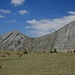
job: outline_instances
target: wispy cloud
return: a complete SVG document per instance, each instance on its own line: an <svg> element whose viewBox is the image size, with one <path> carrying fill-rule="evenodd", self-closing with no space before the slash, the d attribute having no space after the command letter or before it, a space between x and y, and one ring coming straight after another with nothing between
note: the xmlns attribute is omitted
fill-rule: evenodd
<svg viewBox="0 0 75 75"><path fill-rule="evenodd" d="M69 14L75 15L75 12L73 11L68 11Z"/></svg>
<svg viewBox="0 0 75 75"><path fill-rule="evenodd" d="M28 13L30 13L26 10L22 10L18 12L20 13L18 14L24 15Z"/></svg>
<svg viewBox="0 0 75 75"><path fill-rule="evenodd" d="M25 26L25 28L30 29L30 27L29 26Z"/></svg>
<svg viewBox="0 0 75 75"><path fill-rule="evenodd" d="M28 23L30 28L34 30L30 31L30 33L34 34L34 36L41 36L47 34L56 30L62 27L71 22L75 20L75 13L74 15L75 12L73 11L67 11L69 12L66 12L70 14L68 16L64 16L61 18L49 19L35 20L36 19L26 21L26 23Z"/></svg>
<svg viewBox="0 0 75 75"><path fill-rule="evenodd" d="M11 21L7 21L5 22L10 22L15 23L17 21L15 20L9 20Z"/></svg>
<svg viewBox="0 0 75 75"><path fill-rule="evenodd" d="M0 13L3 13L8 14L12 12L9 10L4 9L0 9Z"/></svg>
<svg viewBox="0 0 75 75"><path fill-rule="evenodd" d="M21 5L26 1L24 0L11 0L11 4L13 4L15 6Z"/></svg>
<svg viewBox="0 0 75 75"><path fill-rule="evenodd" d="M5 16L1 15L0 14L0 18L5 18Z"/></svg>

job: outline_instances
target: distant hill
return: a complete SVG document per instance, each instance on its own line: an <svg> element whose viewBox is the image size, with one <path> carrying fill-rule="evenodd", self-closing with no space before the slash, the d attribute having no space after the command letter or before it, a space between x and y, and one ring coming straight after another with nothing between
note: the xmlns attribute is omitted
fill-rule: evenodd
<svg viewBox="0 0 75 75"><path fill-rule="evenodd" d="M34 50L32 51L40 50L38 51L43 50L41 51L45 50L49 50L47 51L52 50L55 48L58 50L68 50L75 49L75 21L74 21L70 23L58 30L54 32L37 38L31 38L19 32L14 30L14 31L9 32L1 36L0 37L0 49L3 50L27 50L31 51Z"/></svg>

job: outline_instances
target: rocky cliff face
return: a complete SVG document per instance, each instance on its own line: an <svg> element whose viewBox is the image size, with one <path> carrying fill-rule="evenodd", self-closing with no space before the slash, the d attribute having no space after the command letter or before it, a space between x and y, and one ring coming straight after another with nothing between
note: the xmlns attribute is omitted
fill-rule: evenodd
<svg viewBox="0 0 75 75"><path fill-rule="evenodd" d="M31 50L29 51L34 50L35 51L36 50L40 50L38 51L43 50L48 50L48 51L53 49L56 48L58 50L68 50L75 49L75 21L72 22L68 24L62 28L50 34L48 34L44 36L37 38L31 38L17 31L12 31L8 33L1 36L0 39L0 49L3 50Z"/></svg>

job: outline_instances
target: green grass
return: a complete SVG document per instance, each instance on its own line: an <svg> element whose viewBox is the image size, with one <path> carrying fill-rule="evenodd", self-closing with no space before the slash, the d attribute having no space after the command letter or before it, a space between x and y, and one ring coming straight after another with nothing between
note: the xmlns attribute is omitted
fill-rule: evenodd
<svg viewBox="0 0 75 75"><path fill-rule="evenodd" d="M75 54L73 53L56 53L58 54L50 53L44 53L34 54L36 53L30 54L24 54L21 52L18 53L21 53L22 55L20 58L19 55L17 55L18 52L16 51L11 51L13 52L9 51L0 51L0 64L1 66L0 71L0 75L75 75ZM9 55L5 54L8 52L11 54ZM6 57L1 57L4 55Z"/></svg>

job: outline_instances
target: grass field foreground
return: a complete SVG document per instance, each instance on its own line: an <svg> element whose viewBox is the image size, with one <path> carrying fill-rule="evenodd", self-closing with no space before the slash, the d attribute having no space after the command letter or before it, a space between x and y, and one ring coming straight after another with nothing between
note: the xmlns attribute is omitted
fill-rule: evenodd
<svg viewBox="0 0 75 75"><path fill-rule="evenodd" d="M12 51L0 51L0 67L1 65L0 71L0 75L75 75L75 54L73 53L42 53L36 54L38 53L28 54L23 54L22 52ZM21 55L21 56L18 55L22 54Z"/></svg>

